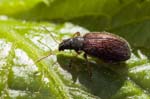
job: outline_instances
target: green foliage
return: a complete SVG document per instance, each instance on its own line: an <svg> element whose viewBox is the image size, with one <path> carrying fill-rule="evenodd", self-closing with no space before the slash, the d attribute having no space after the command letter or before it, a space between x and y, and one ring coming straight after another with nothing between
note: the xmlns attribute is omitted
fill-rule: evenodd
<svg viewBox="0 0 150 99"><path fill-rule="evenodd" d="M0 98L5 99L10 99L14 98L21 99L132 99L150 99L150 60L149 42L150 40L150 19L149 21L150 13L150 0L31 0L1 0L0 3L0 82ZM116 64L111 64L105 63L98 59L91 57L89 59L93 73L92 80L89 79L86 63L82 55L75 57L75 52L57 52L58 44L54 39L60 42L65 38L69 38L77 31L81 32L81 34L91 31L106 31L117 34L125 38L130 43L132 51L132 55L130 59L124 63ZM36 63L35 61L48 54L52 54L49 57ZM68 67L70 63L70 59L73 59L72 64L72 68Z"/></svg>

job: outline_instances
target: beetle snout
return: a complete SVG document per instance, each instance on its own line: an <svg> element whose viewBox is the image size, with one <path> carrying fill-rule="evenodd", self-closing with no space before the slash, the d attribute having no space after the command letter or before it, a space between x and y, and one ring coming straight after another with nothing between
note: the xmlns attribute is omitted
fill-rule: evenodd
<svg viewBox="0 0 150 99"><path fill-rule="evenodd" d="M59 44L59 48L58 49L59 51L63 51L64 49L64 43L63 42Z"/></svg>

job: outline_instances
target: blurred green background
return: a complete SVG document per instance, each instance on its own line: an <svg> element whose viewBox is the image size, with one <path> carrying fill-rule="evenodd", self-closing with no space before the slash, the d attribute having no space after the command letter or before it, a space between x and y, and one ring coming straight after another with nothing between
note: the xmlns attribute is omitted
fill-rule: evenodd
<svg viewBox="0 0 150 99"><path fill-rule="evenodd" d="M0 99L150 99L150 44L149 46L150 38L150 0L0 0ZM53 38L53 37L59 42L66 38L70 38L77 31L83 35L88 32L101 31L105 31L116 34L126 39L131 44L132 54L130 59L124 63L118 64L109 64L89 56L90 64L92 68L93 75L91 81L88 75L86 64L82 54L75 58L76 53L73 51L58 52L58 43ZM35 61L48 54L52 54L49 57L37 63ZM68 67L71 58L73 59L72 68Z"/></svg>

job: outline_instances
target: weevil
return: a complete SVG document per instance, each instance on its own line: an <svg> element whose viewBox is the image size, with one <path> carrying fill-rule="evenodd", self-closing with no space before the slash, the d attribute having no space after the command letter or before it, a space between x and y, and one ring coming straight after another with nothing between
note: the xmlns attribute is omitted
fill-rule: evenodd
<svg viewBox="0 0 150 99"><path fill-rule="evenodd" d="M84 52L84 57L86 60L87 65L88 69L89 75L92 76L92 73L91 68L88 61L87 56L92 56L102 60L106 62L113 63L117 63L125 61L129 59L131 55L131 51L129 43L123 38L117 35L111 33L105 32L90 32L85 34L85 35L82 36L81 37L79 32L78 32L73 35L77 35L75 37L63 40L59 45L58 51L71 50L75 50L79 55L82 52ZM37 62L47 57L52 54L50 54L41 58L36 61Z"/></svg>
<svg viewBox="0 0 150 99"><path fill-rule="evenodd" d="M120 37L117 35L111 34L107 32L92 32L84 35L83 37L79 36L72 38L67 39L60 43L59 46L58 50L61 51L66 50L64 49L75 50L78 54L81 50L82 51L87 55L93 56L103 60L106 61L114 62L118 62L125 61L129 59L131 55L130 47L127 41L121 37Z"/></svg>
<svg viewBox="0 0 150 99"><path fill-rule="evenodd" d="M83 37L82 35L81 37L79 32L76 32L77 36L75 37L63 40L59 45L58 51L63 51L67 49L70 50L75 50L77 53L84 52L84 56L88 64L87 55L90 56L96 57L106 62L116 63L128 60L130 58L131 54L130 46L128 42L123 38L117 35L106 32L94 32L86 33ZM91 70L89 64L88 66L89 70L89 74L90 76L92 75Z"/></svg>

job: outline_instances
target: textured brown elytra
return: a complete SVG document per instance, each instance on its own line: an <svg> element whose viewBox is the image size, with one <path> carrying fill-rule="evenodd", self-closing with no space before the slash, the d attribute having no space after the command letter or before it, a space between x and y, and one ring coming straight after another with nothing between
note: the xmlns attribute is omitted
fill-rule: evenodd
<svg viewBox="0 0 150 99"><path fill-rule="evenodd" d="M130 47L127 41L121 37L118 36L107 32L92 32L85 34L83 37L79 36L72 38L67 39L63 41L63 42L59 44L59 51L62 51L66 49L72 49L76 51L78 54L81 50L82 51L85 53L85 57L87 55L96 57L103 60L107 62L118 62L125 61L129 59L131 55Z"/></svg>

